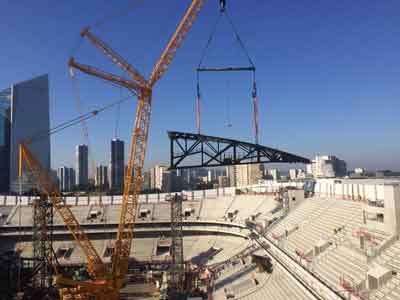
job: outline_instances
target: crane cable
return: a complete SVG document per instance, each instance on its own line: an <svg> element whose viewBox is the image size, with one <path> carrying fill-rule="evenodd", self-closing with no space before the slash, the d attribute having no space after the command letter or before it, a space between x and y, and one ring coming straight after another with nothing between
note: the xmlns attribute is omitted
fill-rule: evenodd
<svg viewBox="0 0 400 300"><path fill-rule="evenodd" d="M201 131L200 125L201 125L200 117L201 119L201 113L200 109L201 105L200 77L199 73L201 69L211 71L253 71L253 84L252 89L253 119L253 128L255 139L255 143L258 144L259 142L259 122L258 111L257 92L255 70L255 66L244 43L241 38L235 25L234 24L232 19L227 11L225 1L221 0L220 3L220 12L208 38L206 45L202 51L200 59L197 70L196 99L197 130L199 135ZM237 41L240 47L248 60L249 66L244 68L239 67L239 68L232 67L221 70L221 69L202 68L203 63L207 52L213 40L218 26L224 14L226 18L231 27Z"/></svg>
<svg viewBox="0 0 400 300"><path fill-rule="evenodd" d="M90 177L94 178L95 177L96 169L96 164L91 145L89 135L89 130L85 120L81 118L81 123L82 131L85 143L87 144L88 149L88 153L91 163L91 176L89 176L90 179ZM71 67L70 70L70 77L72 81L74 91L75 95L75 101L78 114L82 115L82 108L80 96L80 88L79 83L76 77L75 73Z"/></svg>
<svg viewBox="0 0 400 300"><path fill-rule="evenodd" d="M131 96L126 96L116 101L99 108L83 114L70 120L61 123L54 127L49 130L44 131L40 132L26 140L26 143L30 144L35 142L48 136L55 134L68 128L76 125L81 124L82 120L86 121L93 118L97 116L101 113L117 105L119 105L131 98Z"/></svg>

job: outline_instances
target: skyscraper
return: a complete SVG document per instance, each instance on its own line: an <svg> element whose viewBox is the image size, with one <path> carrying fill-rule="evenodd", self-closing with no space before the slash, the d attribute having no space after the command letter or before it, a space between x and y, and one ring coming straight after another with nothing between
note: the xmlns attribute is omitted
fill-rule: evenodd
<svg viewBox="0 0 400 300"><path fill-rule="evenodd" d="M264 164L243 164L239 165L229 166L227 169L227 173L230 181L230 185L239 187L248 185L257 184L259 180L263 178L264 170Z"/></svg>
<svg viewBox="0 0 400 300"><path fill-rule="evenodd" d="M108 179L108 170L107 166L101 165L99 165L96 169L96 178L95 182L96 186L103 188L107 188L109 184Z"/></svg>
<svg viewBox="0 0 400 300"><path fill-rule="evenodd" d="M168 185L167 178L166 174L167 168L166 166L156 165L150 169L150 188L153 189L157 189L161 191L165 191L166 190Z"/></svg>
<svg viewBox="0 0 400 300"><path fill-rule="evenodd" d="M49 114L49 90L48 75L46 74L14 85L0 92L0 191L5 192L9 190L14 190L18 176L18 143L22 140L34 137L44 132L48 132L50 127ZM29 144L28 147L45 170L50 171L50 139L48 135L42 135L40 139L35 140L35 143Z"/></svg>
<svg viewBox="0 0 400 300"><path fill-rule="evenodd" d="M73 168L69 168L69 167L64 166L57 169L57 175L59 183L59 189L64 192L71 191L72 187L75 186L75 171Z"/></svg>
<svg viewBox="0 0 400 300"><path fill-rule="evenodd" d="M88 146L83 144L76 146L76 153L75 151L76 159L76 184L80 186L86 186L88 183Z"/></svg>
<svg viewBox="0 0 400 300"><path fill-rule="evenodd" d="M110 169L110 180L111 188L116 189L122 189L124 181L124 141L117 139L113 139L111 142L111 146Z"/></svg>

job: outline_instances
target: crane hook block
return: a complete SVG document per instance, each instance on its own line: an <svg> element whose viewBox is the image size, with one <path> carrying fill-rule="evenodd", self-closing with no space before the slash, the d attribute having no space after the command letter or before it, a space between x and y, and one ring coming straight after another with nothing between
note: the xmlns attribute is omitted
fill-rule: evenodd
<svg viewBox="0 0 400 300"><path fill-rule="evenodd" d="M220 0L220 11L223 12L225 11L226 3L226 1L224 0Z"/></svg>

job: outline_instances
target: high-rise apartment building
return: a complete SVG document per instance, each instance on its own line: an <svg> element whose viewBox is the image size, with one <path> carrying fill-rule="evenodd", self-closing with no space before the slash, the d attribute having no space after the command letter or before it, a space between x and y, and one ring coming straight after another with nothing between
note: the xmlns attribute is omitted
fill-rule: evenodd
<svg viewBox="0 0 400 300"><path fill-rule="evenodd" d="M48 75L43 75L20 83L15 84L10 87L0 91L0 192L7 192L15 188L18 176L18 143L23 140L37 136L39 133L48 132L50 127L49 114L49 90ZM28 146L30 150L45 170L50 171L50 140L49 136L43 136Z"/></svg>
<svg viewBox="0 0 400 300"><path fill-rule="evenodd" d="M124 182L124 170L125 166L124 159L124 142L118 139L114 139L111 141L110 174L110 180L111 188L116 189L122 189Z"/></svg>
<svg viewBox="0 0 400 300"><path fill-rule="evenodd" d="M108 188L109 184L108 175L108 167L103 165L99 165L98 167L97 165L96 172L95 185L98 187L104 188Z"/></svg>
<svg viewBox="0 0 400 300"><path fill-rule="evenodd" d="M268 172L270 176L271 176L274 181L276 181L280 179L281 179L280 171L277 169L269 169Z"/></svg>
<svg viewBox="0 0 400 300"><path fill-rule="evenodd" d="M88 185L88 146L83 144L79 145L77 145L75 150L76 166L76 184L79 186L83 187Z"/></svg>
<svg viewBox="0 0 400 300"><path fill-rule="evenodd" d="M232 186L237 186L237 187L255 184L257 184L259 180L263 178L264 172L264 164L243 164L241 165L236 165L227 167L226 172L227 176L229 179L229 185Z"/></svg>
<svg viewBox="0 0 400 300"><path fill-rule="evenodd" d="M69 168L69 167L64 166L59 168L58 167L57 173L59 188L60 191L65 192L71 191L72 187L76 186L75 185L75 171L73 168Z"/></svg>
<svg viewBox="0 0 400 300"><path fill-rule="evenodd" d="M347 167L345 161L339 159L335 156L331 155L323 155L319 156L316 156L312 163L312 173L315 178L325 178L342 177L346 176L347 171Z"/></svg>
<svg viewBox="0 0 400 300"><path fill-rule="evenodd" d="M155 165L150 170L150 185L151 189L157 189L161 191L166 191L168 188L169 183L167 171L167 166Z"/></svg>

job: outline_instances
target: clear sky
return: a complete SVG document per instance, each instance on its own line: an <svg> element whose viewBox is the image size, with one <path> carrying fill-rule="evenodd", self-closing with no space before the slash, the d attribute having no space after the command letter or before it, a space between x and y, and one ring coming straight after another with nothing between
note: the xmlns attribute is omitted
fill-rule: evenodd
<svg viewBox="0 0 400 300"><path fill-rule="evenodd" d="M334 154L347 161L351 168L361 166L370 169L400 169L400 125L398 120L400 109L400 2L396 0L376 1L355 0L347 1L227 0L229 12L256 65L260 112L261 144L310 157L316 154ZM101 0L69 1L40 0L32 1L2 0L0 14L0 88L48 72L50 81L51 122L53 126L77 116L76 102L67 67L68 56L74 55L79 62L90 64L115 73L120 72L88 42L79 38L79 30L86 25L91 25L116 11L125 11L123 16L107 18L106 22L92 30L148 77L161 52L190 2L181 0L153 1L128 0L112 1ZM195 131L196 123L194 110L196 75L194 71L218 13L217 0L209 0L205 5L187 38L169 69L154 90L153 110L147 159L147 164L168 162L169 147L166 130ZM252 141L251 79L249 74L220 74L202 76L201 83L203 98L203 133ZM223 22L219 28L204 63L210 66L242 65L247 63L236 43L231 29ZM97 163L106 163L109 159L110 139L115 136L117 110L113 109L88 123L91 144L95 145L94 156ZM79 73L79 83L84 111L115 101L127 92ZM74 165L74 145L84 142L81 127L77 126L52 137L52 166ZM133 99L120 106L119 137L125 140L128 148L137 101ZM233 127L225 127L229 115Z"/></svg>

